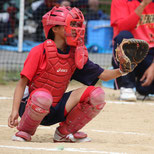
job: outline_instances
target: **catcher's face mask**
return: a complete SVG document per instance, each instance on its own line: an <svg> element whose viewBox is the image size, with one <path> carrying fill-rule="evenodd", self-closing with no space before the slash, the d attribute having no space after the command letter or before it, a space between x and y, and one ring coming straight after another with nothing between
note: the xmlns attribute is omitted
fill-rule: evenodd
<svg viewBox="0 0 154 154"><path fill-rule="evenodd" d="M69 13L67 16L66 20L65 33L66 39L66 43L71 46L83 45L84 43L85 30L84 17L82 13L79 9L75 8L73 8Z"/></svg>

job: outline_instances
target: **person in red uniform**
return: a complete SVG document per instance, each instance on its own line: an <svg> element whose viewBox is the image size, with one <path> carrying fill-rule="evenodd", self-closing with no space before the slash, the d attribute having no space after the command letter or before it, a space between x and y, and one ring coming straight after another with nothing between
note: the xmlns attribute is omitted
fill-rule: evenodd
<svg viewBox="0 0 154 154"><path fill-rule="evenodd" d="M42 21L45 34L47 40L32 49L29 54L24 64L23 70L20 72L21 77L15 89L13 102L12 111L8 119L8 126L12 128L17 126L18 131L12 139L16 141L30 141L32 135L34 135L37 128L40 124L47 126L60 123L55 132L53 140L56 142L79 142L90 141L90 140L85 133L78 131L83 127L97 115L103 108L105 104L104 96L105 97L103 89L99 87L94 86L99 79L106 81L113 79L122 75L120 69L106 70L102 68L88 59L88 53L84 43L84 36L85 32L84 17L81 11L76 8L66 7L55 7L43 16ZM86 85L85 86L68 92L66 92L69 82L74 79ZM26 85L29 91L27 96L23 98ZM22 118L18 124L18 119L19 115Z"/></svg>
<svg viewBox="0 0 154 154"><path fill-rule="evenodd" d="M154 80L154 60L153 58L153 62L145 72L140 80L140 81L144 81L142 84L142 86L149 86Z"/></svg>
<svg viewBox="0 0 154 154"><path fill-rule="evenodd" d="M114 46L113 53L112 64L114 68L118 68L118 63L115 58L115 50L117 46L117 44L120 44L123 39L126 38L133 38L140 39L144 40L148 42L150 48L149 53L142 63L139 64L134 71L125 76L120 77L116 79L115 80L114 85L115 89L120 89L120 99L125 100L136 100L136 97L134 89L136 88L136 90L139 94L144 95L154 94L154 83L153 81L150 85L144 86L143 85L144 80L140 80L145 72L151 64L153 60L154 54L154 2L151 1L153 0L112 0L111 9L111 26L113 27L114 35L113 37L114 41Z"/></svg>

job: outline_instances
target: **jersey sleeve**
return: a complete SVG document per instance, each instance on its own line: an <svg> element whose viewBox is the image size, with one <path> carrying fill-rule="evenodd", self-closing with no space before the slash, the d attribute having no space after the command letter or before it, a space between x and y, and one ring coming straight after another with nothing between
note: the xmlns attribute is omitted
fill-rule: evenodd
<svg viewBox="0 0 154 154"><path fill-rule="evenodd" d="M24 65L23 69L20 74L22 78L22 76L24 76L28 78L29 80L30 81L31 81L35 74L38 68L41 54L40 49L37 47L33 47L35 48L32 48L27 57L24 63Z"/></svg>
<svg viewBox="0 0 154 154"><path fill-rule="evenodd" d="M123 30L130 30L135 28L140 18L135 12L136 11L130 12L130 10L128 8L128 2L125 0L112 0L111 9L111 25L112 27L116 27L117 28L119 32Z"/></svg>
<svg viewBox="0 0 154 154"><path fill-rule="evenodd" d="M72 78L73 79L82 83L89 86L91 85L95 85L99 79L98 76L105 70L99 66L100 65L94 63L88 59L87 63L84 66L82 70L76 69L76 70L73 75Z"/></svg>

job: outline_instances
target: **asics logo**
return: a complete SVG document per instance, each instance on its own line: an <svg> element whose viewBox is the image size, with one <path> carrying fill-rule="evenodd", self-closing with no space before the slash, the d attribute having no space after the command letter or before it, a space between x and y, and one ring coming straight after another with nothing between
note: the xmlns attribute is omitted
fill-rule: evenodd
<svg viewBox="0 0 154 154"><path fill-rule="evenodd" d="M68 72L68 69L64 69L60 68L56 71L59 72Z"/></svg>

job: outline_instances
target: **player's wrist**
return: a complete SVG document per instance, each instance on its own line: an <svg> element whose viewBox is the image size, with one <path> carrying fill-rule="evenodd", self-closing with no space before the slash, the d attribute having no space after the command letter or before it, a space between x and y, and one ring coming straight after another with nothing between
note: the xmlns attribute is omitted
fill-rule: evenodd
<svg viewBox="0 0 154 154"><path fill-rule="evenodd" d="M124 76L128 74L128 72L123 72L120 68L118 69L122 77L123 76Z"/></svg>

